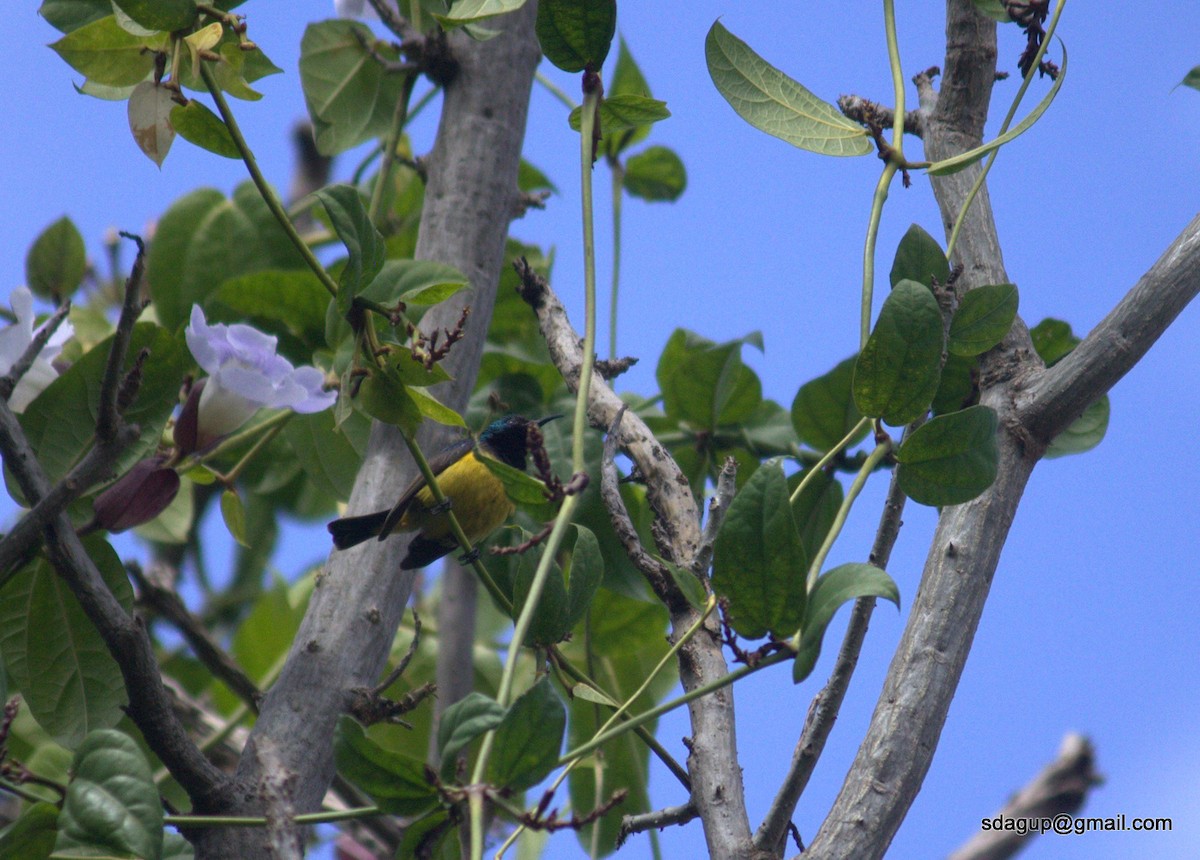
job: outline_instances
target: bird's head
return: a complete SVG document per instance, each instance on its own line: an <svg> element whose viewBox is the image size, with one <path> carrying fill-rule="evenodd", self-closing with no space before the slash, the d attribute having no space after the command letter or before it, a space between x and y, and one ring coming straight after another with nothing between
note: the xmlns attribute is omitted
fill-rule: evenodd
<svg viewBox="0 0 1200 860"><path fill-rule="evenodd" d="M516 468L524 469L527 452L527 430L530 425L544 426L545 424L562 416L557 414L534 420L527 419L520 415L510 414L492 421L481 433L479 439L481 445L488 449L498 459Z"/></svg>

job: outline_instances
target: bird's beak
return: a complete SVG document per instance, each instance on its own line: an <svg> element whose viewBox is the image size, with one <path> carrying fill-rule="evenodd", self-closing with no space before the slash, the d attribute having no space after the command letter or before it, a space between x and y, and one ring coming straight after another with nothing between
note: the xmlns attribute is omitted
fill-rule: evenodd
<svg viewBox="0 0 1200 860"><path fill-rule="evenodd" d="M564 417L562 414L555 414L540 419L535 422L539 427L543 426L551 421Z"/></svg>

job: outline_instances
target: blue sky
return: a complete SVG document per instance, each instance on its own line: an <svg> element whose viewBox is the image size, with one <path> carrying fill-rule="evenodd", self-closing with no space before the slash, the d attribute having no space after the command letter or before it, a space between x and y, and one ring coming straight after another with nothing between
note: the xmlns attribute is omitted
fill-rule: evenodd
<svg viewBox="0 0 1200 860"><path fill-rule="evenodd" d="M1090 735L1107 782L1090 797L1086 815L1171 816L1175 832L1044 836L1024 855L1033 858L1180 858L1200 855L1200 744L1194 726L1200 698L1196 669L1200 542L1194 494L1200 466L1188 447L1200 409L1200 375L1195 351L1200 315L1191 307L1114 392L1108 438L1092 453L1040 464L1026 491L932 769L889 856L926 857L947 854L1053 756L1065 731ZM879 5L706 2L623 3L619 25L657 98L665 99L673 115L651 137L682 155L690 187L676 205L627 203L619 352L644 359L623 381L629 390L652 393L654 359L676 326L719 341L762 330L766 354L746 351L769 396L788 407L799 384L826 371L856 349L860 252L878 163L874 158L826 159L794 149L743 124L714 89L704 67L703 36L715 19L824 99L850 92L887 101L890 88ZM1200 17L1193 3L1155 3L1153 16L1118 18L1110 4L1071 4L1058 30L1071 52L1069 75L1056 102L1034 129L1003 152L988 180L1008 271L1021 291L1021 314L1030 325L1049 315L1068 320L1080 335L1098 322L1196 213L1200 92L1174 86L1200 58ZM180 195L204 183L227 192L245 177L242 166L178 142L161 171L135 150L122 105L76 95L78 76L45 47L57 34L28 7L8 15L6 121L0 129L3 293L22 283L25 249L44 226L66 213L79 225L96 257L106 227L142 231ZM910 503L890 568L902 591L903 609L878 609L847 702L795 821L807 840L825 815L862 735L916 587L934 516ZM304 24L332 13L326 0L279 4L253 0L244 6L252 36L286 73L258 82L265 99L234 107L269 179L284 187L291 172L286 130L305 113L295 65ZM576 143L560 104L541 89L534 94L525 154L562 189L546 209L512 225L513 236L557 248L555 286L578 319L582 308ZM808 703L832 661L832 643L808 683L794 688L783 669L737 687L739 736L752 819L760 819L786 766ZM942 22L933 4L900 2L897 9L905 75L942 62ZM893 188L880 234L879 270L886 274L897 240L914 220L941 237L928 183L917 174L912 189ZM861 499L829 564L865 558L886 482L878 477ZM297 527L277 565L291 576L327 551L322 527ZM699 856L704 842L697 824L661 834L665 857ZM607 174L597 174L600 284L608 283ZM1021 35L1009 27L1001 31L1000 68L1014 71ZM659 736L681 755L686 716L665 719ZM670 778L655 770L652 789L661 805L684 802ZM1002 116L1016 81L997 84L993 116ZM578 856L571 837L553 839L548 857ZM649 857L647 838L639 836L621 856ZM429 148L429 120L417 129L417 150ZM571 92L578 84L551 68L546 74ZM338 177L349 176L355 157L339 160ZM845 619L838 617L827 641L837 642ZM907 153L919 158L919 140L908 140Z"/></svg>

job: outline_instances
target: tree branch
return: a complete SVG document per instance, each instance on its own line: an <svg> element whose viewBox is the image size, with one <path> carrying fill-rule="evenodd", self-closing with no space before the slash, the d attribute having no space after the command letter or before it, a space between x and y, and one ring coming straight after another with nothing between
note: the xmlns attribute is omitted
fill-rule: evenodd
<svg viewBox="0 0 1200 860"><path fill-rule="evenodd" d="M689 703L692 732L688 767L692 782L692 801L702 819L709 855L714 858L740 858L750 860L771 856L752 847L741 769L738 762L732 690L725 687ZM626 414L616 435L622 448L636 464L646 482L648 500L655 513L654 537L662 556L689 567L701 543L699 512L689 484L677 465L637 414ZM520 267L522 296L537 312L541 332L555 364L572 392L578 390L582 362L581 341L567 318L564 307L543 279ZM716 620L710 616L705 626L681 648L679 659L681 684L686 692L717 680L728 673ZM593 375L588 393L588 420L594 428L607 430L624 404L603 379ZM672 637L680 636L697 622L699 614L684 602L670 606Z"/></svg>
<svg viewBox="0 0 1200 860"><path fill-rule="evenodd" d="M856 601L830 678L812 701L787 774L767 814L755 835L755 845L761 849L783 853L791 817L819 759L836 720L857 663L876 601L872 596ZM870 557L870 562L885 569L901 525L901 517L906 499L900 487L894 470Z"/></svg>
<svg viewBox="0 0 1200 860"><path fill-rule="evenodd" d="M1019 790L994 817L1008 819L1053 819L1059 815L1073 815L1081 809L1090 790L1103 780L1094 770L1094 750L1089 740L1081 735L1071 733L1063 739L1057 758L1046 766L1030 783ZM1023 833L1013 830L982 830L951 854L947 860L1005 860L1019 853L1040 831L1032 828Z"/></svg>
<svg viewBox="0 0 1200 860"><path fill-rule="evenodd" d="M472 309L466 332L444 365L454 379L434 393L451 408L462 409L474 384L497 286L513 199L533 72L539 56L533 29L535 6L532 2L511 15L493 20L502 34L486 42L475 42L459 31L448 38L461 70L445 89L444 106L434 149L427 163L429 176L415 257L454 265L467 276L471 287L432 309L421 321L424 331L453 326L467 303ZM318 809L334 771L332 730L353 689L373 686L383 668L412 587L414 573L396 571L410 539L397 536L333 554L317 585L280 678L267 694L237 771L242 786L257 786L260 766L254 749L261 738L274 741L282 766L298 776L292 803L300 813ZM415 471L396 428L375 423L350 501L351 513L390 507ZM211 827L195 834L198 858L262 857L261 835ZM260 814L261 803L238 795L230 799L231 812ZM417 435L423 449L436 445L441 433L425 426Z"/></svg>

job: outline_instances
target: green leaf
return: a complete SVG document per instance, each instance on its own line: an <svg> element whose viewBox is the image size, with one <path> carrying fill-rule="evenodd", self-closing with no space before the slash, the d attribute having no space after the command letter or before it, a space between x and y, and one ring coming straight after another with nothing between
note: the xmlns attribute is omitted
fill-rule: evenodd
<svg viewBox="0 0 1200 860"><path fill-rule="evenodd" d="M793 517L798 527L807 556L814 557L830 529L844 498L843 487L833 474L821 469L809 482L802 493L792 503ZM809 474L811 467L789 477L788 484L789 496Z"/></svg>
<svg viewBox="0 0 1200 860"><path fill-rule="evenodd" d="M899 590L893 579L882 569L870 564L850 563L836 567L818 578L810 595L796 656L793 663L793 683L800 683L811 673L819 656L826 628L839 608L849 601L864 597L881 597L892 602L899 608Z"/></svg>
<svg viewBox="0 0 1200 860"><path fill-rule="evenodd" d="M232 489L227 489L221 494L220 509L224 523L229 533L239 545L248 547L245 510L240 498L236 491Z"/></svg>
<svg viewBox="0 0 1200 860"><path fill-rule="evenodd" d="M186 106L176 104L171 108L169 116L170 123L178 134L186 140L206 150L227 158L238 159L241 155L227 127L221 119L197 99L191 99Z"/></svg>
<svg viewBox="0 0 1200 860"><path fill-rule="evenodd" d="M386 249L384 239L370 219L362 196L356 187L348 184L336 184L322 188L312 194L324 206L336 233L347 249L349 258L340 275L337 302L339 312L345 315L350 311L352 301L361 289L372 281L384 266Z"/></svg>
<svg viewBox="0 0 1200 860"><path fill-rule="evenodd" d="M455 860L462 856L457 819L452 820L447 809L441 807L405 825L401 839L394 856L401 858L436 858L436 860Z"/></svg>
<svg viewBox="0 0 1200 860"><path fill-rule="evenodd" d="M395 106L403 94L405 75L388 74L363 45L372 46L386 59L396 61L400 57L393 47L377 39L368 27L358 21L328 20L307 25L301 42L300 75L306 103L314 128L317 148L323 155L335 155L370 139L386 134L390 127Z"/></svg>
<svg viewBox="0 0 1200 860"><path fill-rule="evenodd" d="M453 780L459 753L476 738L500 725L508 711L494 700L479 692L471 692L465 697L446 708L438 724L438 747L443 779Z"/></svg>
<svg viewBox="0 0 1200 860"><path fill-rule="evenodd" d="M174 99L174 93L167 86L151 81L144 81L136 86L130 95L127 107L128 121L131 133L140 150L160 168L168 153L177 133L170 121L171 111L178 106Z"/></svg>
<svg viewBox="0 0 1200 860"><path fill-rule="evenodd" d="M1018 137L1033 126L1054 100L1065 79L1067 70L1067 52L1064 44L1059 40L1063 53L1060 70L1050 89L1036 107L1021 122L993 140L969 151L935 163L927 167L927 173L932 176L943 176L957 172L978 161L991 152Z"/></svg>
<svg viewBox="0 0 1200 860"><path fill-rule="evenodd" d="M68 33L96 20L113 15L112 0L44 0L37 12L49 23L61 32Z"/></svg>
<svg viewBox="0 0 1200 860"><path fill-rule="evenodd" d="M998 465L998 451L995 438L997 423L996 413L989 407L978 405L960 411L937 416L920 426L901 443L894 454L899 464L898 480L900 488L917 503L935 506L945 506L963 503L974 498L991 486L996 477Z"/></svg>
<svg viewBox="0 0 1200 860"><path fill-rule="evenodd" d="M537 167L524 159L521 159L518 171L518 187L520 191L527 193L539 191L548 191L559 194L558 189L548 176Z"/></svg>
<svg viewBox="0 0 1200 860"><path fill-rule="evenodd" d="M422 415L444 425L466 429L466 425L459 413L442 403L435 397L422 388L412 387L407 391Z"/></svg>
<svg viewBox="0 0 1200 860"><path fill-rule="evenodd" d="M885 301L874 329L858 357L854 370L853 385L855 405L865 415L878 418L893 426L908 424L927 411L938 388L944 340L941 311L930 289L907 279L898 283Z"/></svg>
<svg viewBox="0 0 1200 860"><path fill-rule="evenodd" d="M576 537L568 572L567 607L566 615L568 627L573 628L585 615L603 579L604 571L604 561L596 535L585 526L575 523Z"/></svg>
<svg viewBox="0 0 1200 860"><path fill-rule="evenodd" d="M519 504L534 505L544 505L547 500L545 484L539 479L521 470L486 455L479 455L479 459L504 485L505 491L511 500Z"/></svg>
<svg viewBox="0 0 1200 860"><path fill-rule="evenodd" d="M57 836L57 825L59 810L52 802L38 802L23 811L18 819L0 832L0 856L14 860L39 860L49 856L54 847Z"/></svg>
<svg viewBox="0 0 1200 860"><path fill-rule="evenodd" d="M973 0L976 10L995 21L1002 23L1008 23L1012 20L1003 4L1002 0Z"/></svg>
<svg viewBox="0 0 1200 860"><path fill-rule="evenodd" d="M110 337L94 347L48 385L18 418L52 484L64 477L92 445L99 409L101 382L112 342ZM113 473L122 474L158 446L166 422L178 402L178 391L190 362L180 338L151 323L137 323L132 330L123 372L128 372L140 351L149 349L149 356L142 366L142 377L136 400L122 413L126 423L141 428L139 439L122 453L113 466Z"/></svg>
<svg viewBox="0 0 1200 860"><path fill-rule="evenodd" d="M844 117L833 105L818 98L806 88L768 63L719 23L715 21L706 38L705 51L709 73L717 89L739 115L751 125L800 148L826 155L842 156L865 155L876 151L864 127Z"/></svg>
<svg viewBox="0 0 1200 860"><path fill-rule="evenodd" d="M385 306L391 306L400 302L415 306L433 305L445 300L468 286L468 278L453 266L426 260L401 259L397 260L386 260L372 281L357 294L362 298L370 300Z"/></svg>
<svg viewBox="0 0 1200 860"><path fill-rule="evenodd" d="M69 589L46 560L39 557L11 579L0 593L0 648L9 677L21 692L35 720L61 745L75 749L91 729L113 727L121 720L127 699L121 672L95 628ZM84 544L108 586L127 610L132 608L133 594L118 556L99 534L87 537Z"/></svg>
<svg viewBox="0 0 1200 860"><path fill-rule="evenodd" d="M587 684L582 682L570 688L571 697L580 699L584 701L602 705L616 710L620 705L602 692Z"/></svg>
<svg viewBox="0 0 1200 860"><path fill-rule="evenodd" d="M675 152L663 146L652 146L630 158L626 164L623 182L625 190L633 196L649 201L673 201L679 198L686 188L687 182L686 168Z"/></svg>
<svg viewBox="0 0 1200 860"><path fill-rule="evenodd" d="M628 94L647 97L652 95L648 84L629 50L624 38L618 36L618 55L612 78L606 90L606 96L611 97ZM649 135L650 126L639 126L618 134L610 134L610 129L606 128L600 146L601 153L615 159L630 147L643 140Z"/></svg>
<svg viewBox="0 0 1200 860"><path fill-rule="evenodd" d="M1019 299L1017 287L1011 284L995 284L981 286L968 291L962 298L952 318L948 333L947 348L950 353L966 357L977 355L987 351L1000 342L1011 328L1017 312Z"/></svg>
<svg viewBox="0 0 1200 860"><path fill-rule="evenodd" d="M941 284L946 284L950 276L950 267L944 252L936 240L919 225L914 223L910 227L898 245L889 277L891 286L895 287L901 280L910 280L929 287L934 279Z"/></svg>
<svg viewBox="0 0 1200 860"><path fill-rule="evenodd" d="M544 676L513 703L503 721L496 729L496 736L491 758L488 764L488 783L518 791L528 790L540 782L556 767L566 726L566 710L548 676Z"/></svg>
<svg viewBox="0 0 1200 860"><path fill-rule="evenodd" d="M665 566L673 581L688 602L694 609L703 610L707 602L708 594L702 581L689 570L671 561L662 558L658 560Z"/></svg>
<svg viewBox="0 0 1200 860"><path fill-rule="evenodd" d="M191 25L196 18L197 12L195 0L113 0L113 4L141 26L153 31L169 31L181 30Z"/></svg>
<svg viewBox="0 0 1200 860"><path fill-rule="evenodd" d="M568 617L568 597L562 570L556 562L552 562L540 595L524 644L531 647L543 647L556 644L566 638L572 627ZM526 552L521 555L513 588L514 619L522 613L529 599L537 568L544 552L540 548L534 552Z"/></svg>
<svg viewBox="0 0 1200 860"><path fill-rule="evenodd" d="M163 808L147 761L137 743L126 734L112 729L99 729L89 734L77 751L72 770L73 774L59 818L59 833L52 858L95 857L159 858L163 843Z"/></svg>
<svg viewBox="0 0 1200 860"><path fill-rule="evenodd" d="M677 329L672 335L662 353L656 372L667 415L677 421L688 422L698 429L712 430L722 424L739 424L755 412L762 400L760 382L756 374L741 362L741 346L748 342L761 349L761 335L754 333L740 340L717 344L689 331Z"/></svg>
<svg viewBox="0 0 1200 860"><path fill-rule="evenodd" d="M728 599L730 623L739 634L750 639L760 638L770 632L780 636L791 636L804 618L808 559L798 533L789 502L786 480L779 463L768 463L757 469L735 497L715 541L712 586L715 591Z"/></svg>
<svg viewBox="0 0 1200 860"><path fill-rule="evenodd" d="M136 37L120 27L114 16L109 15L76 28L49 46L67 63L91 82L112 87L125 87L132 86L148 79L154 70L154 51L166 51L168 46L168 35L162 32L151 37Z"/></svg>
<svg viewBox="0 0 1200 860"><path fill-rule="evenodd" d="M337 723L334 739L335 758L338 771L360 789L369 795L382 810L392 815L415 816L431 810L438 802L437 790L426 780L424 762L384 748L366 736L361 726L348 716L342 716Z"/></svg>
<svg viewBox="0 0 1200 860"><path fill-rule="evenodd" d="M525 4L525 0L455 0L445 14L434 13L433 17L447 30L495 17L518 9Z"/></svg>
<svg viewBox="0 0 1200 860"><path fill-rule="evenodd" d="M1195 66L1185 76L1180 83L1194 89L1200 90L1200 66Z"/></svg>
<svg viewBox="0 0 1200 860"><path fill-rule="evenodd" d="M667 118L671 115L664 102L644 96L629 94L622 94L602 99L599 108L599 115L601 134L606 138L628 130L643 127ZM575 131L581 131L582 107L576 107L568 116L569 126Z"/></svg>
<svg viewBox="0 0 1200 860"><path fill-rule="evenodd" d="M164 833L163 847L159 860L194 860L194 851L191 844L178 832L171 830Z"/></svg>
<svg viewBox="0 0 1200 860"><path fill-rule="evenodd" d="M616 0L544 0L537 6L536 33L543 53L552 64L566 72L579 72L590 66L593 71L599 71L608 53L615 30L616 16Z"/></svg>
<svg viewBox="0 0 1200 860"><path fill-rule="evenodd" d="M1100 399L1088 406L1080 417L1073 422L1053 440L1047 448L1044 457L1050 459L1085 452L1097 446L1106 434L1110 416L1110 403L1107 395L1103 395Z"/></svg>
<svg viewBox="0 0 1200 860"><path fill-rule="evenodd" d="M363 380L354 404L367 415L384 423L392 424L401 428L408 433L415 432L421 421L421 412L413 395L419 389L407 387L396 374L386 371L373 373Z"/></svg>
<svg viewBox="0 0 1200 860"><path fill-rule="evenodd" d="M330 496L341 501L348 501L355 477L363 460L370 424L362 415L355 414L341 425L341 432L335 431L334 418L331 409L315 413L294 416L285 426L283 434L295 453L298 461L311 480Z"/></svg>
<svg viewBox="0 0 1200 860"><path fill-rule="evenodd" d="M222 284L231 278L266 269L307 269L306 265L252 183L239 184L231 200L213 189L199 189L177 200L160 220L147 256L147 275L159 322L174 331L188 322L193 304L202 304Z"/></svg>
<svg viewBox="0 0 1200 860"><path fill-rule="evenodd" d="M26 282L33 293L44 298L65 298L70 296L79 285L87 270L86 250L83 238L73 223L67 216L63 216L43 230L34 242L26 257L25 264Z"/></svg>
<svg viewBox="0 0 1200 860"><path fill-rule="evenodd" d="M957 411L975 403L978 398L976 383L976 375L978 368L978 357L963 357L949 353L943 367L938 389L932 404L934 415Z"/></svg>
<svg viewBox="0 0 1200 860"><path fill-rule="evenodd" d="M791 420L800 439L817 450L823 452L832 450L863 417L854 402L852 386L857 355L844 360L828 373L804 384L798 391L791 408ZM854 447L870 430L864 427L851 441L849 447Z"/></svg>
<svg viewBox="0 0 1200 860"><path fill-rule="evenodd" d="M267 333L300 340L309 353L323 345L325 317L330 301L329 294L311 270L291 270L269 269L231 278L222 282L203 304L210 322L249 323ZM302 356L291 356L299 361Z"/></svg>
<svg viewBox="0 0 1200 860"><path fill-rule="evenodd" d="M1047 317L1030 330L1030 336L1036 351L1047 367L1052 366L1072 351L1080 340L1072 331L1071 327L1067 322Z"/></svg>

